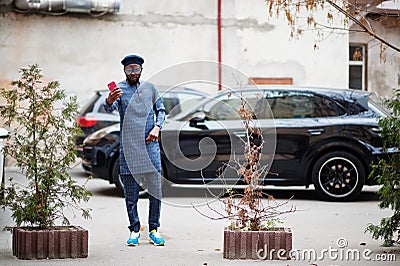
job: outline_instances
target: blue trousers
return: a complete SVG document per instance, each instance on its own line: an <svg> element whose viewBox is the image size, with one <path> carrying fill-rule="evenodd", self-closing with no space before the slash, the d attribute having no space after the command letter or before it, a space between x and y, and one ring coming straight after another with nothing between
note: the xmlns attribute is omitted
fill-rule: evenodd
<svg viewBox="0 0 400 266"><path fill-rule="evenodd" d="M160 225L161 195L161 175L157 171L152 173L145 173L134 177L131 175L120 175L124 186L124 193L127 212L130 224L128 227L130 231L139 232L140 228L140 222L137 209L137 204L139 197L140 186L138 182L144 181L144 188L148 190L149 198L149 214L148 216L149 232L155 229L156 230Z"/></svg>

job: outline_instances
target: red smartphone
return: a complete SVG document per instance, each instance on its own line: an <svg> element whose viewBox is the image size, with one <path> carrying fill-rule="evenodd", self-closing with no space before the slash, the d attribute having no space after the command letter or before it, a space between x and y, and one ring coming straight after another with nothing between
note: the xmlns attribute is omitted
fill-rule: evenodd
<svg viewBox="0 0 400 266"><path fill-rule="evenodd" d="M113 91L117 86L117 84L113 81L111 82L107 85L110 91Z"/></svg>

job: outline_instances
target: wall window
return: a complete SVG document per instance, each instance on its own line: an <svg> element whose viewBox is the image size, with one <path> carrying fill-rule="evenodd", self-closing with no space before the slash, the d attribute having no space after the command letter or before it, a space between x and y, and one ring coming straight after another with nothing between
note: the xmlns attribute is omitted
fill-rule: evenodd
<svg viewBox="0 0 400 266"><path fill-rule="evenodd" d="M366 85L366 48L364 45L350 44L349 51L349 88L361 90L367 90Z"/></svg>

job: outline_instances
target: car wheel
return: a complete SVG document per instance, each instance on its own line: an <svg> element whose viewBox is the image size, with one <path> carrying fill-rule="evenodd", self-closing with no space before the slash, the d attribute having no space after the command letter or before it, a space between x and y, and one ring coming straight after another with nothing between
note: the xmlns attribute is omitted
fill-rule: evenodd
<svg viewBox="0 0 400 266"><path fill-rule="evenodd" d="M117 158L114 162L112 170L112 175L113 181L115 185L119 192L122 192L120 193L124 194L124 186L120 176L119 163L119 157L117 157ZM146 196L147 196L147 190L142 189L143 185L142 183L141 186L139 193L139 197Z"/></svg>
<svg viewBox="0 0 400 266"><path fill-rule="evenodd" d="M315 189L321 198L325 200L336 201L349 201L355 199L360 193L365 181L365 170L360 160L352 154L344 151L336 151L323 154L316 162L312 170L312 179Z"/></svg>
<svg viewBox="0 0 400 266"><path fill-rule="evenodd" d="M115 185L118 190L122 193L124 193L124 187L121 179L119 173L120 173L119 168L119 157L116 157L118 158L114 161L112 169L112 178Z"/></svg>

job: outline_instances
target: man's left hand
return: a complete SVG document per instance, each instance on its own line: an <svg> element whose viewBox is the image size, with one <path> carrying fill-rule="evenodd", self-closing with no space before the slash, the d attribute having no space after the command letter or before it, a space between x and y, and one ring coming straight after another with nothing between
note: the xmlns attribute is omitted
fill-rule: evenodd
<svg viewBox="0 0 400 266"><path fill-rule="evenodd" d="M159 135L160 129L158 126L154 126L152 130L151 130L149 134L146 138L145 140L147 145L149 142L153 142L157 141Z"/></svg>

